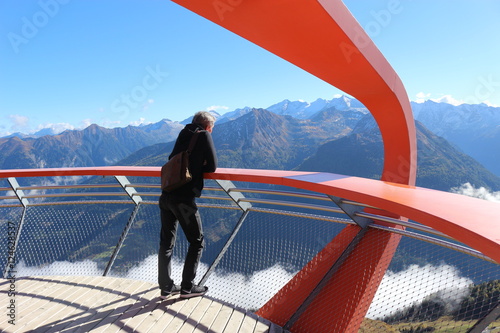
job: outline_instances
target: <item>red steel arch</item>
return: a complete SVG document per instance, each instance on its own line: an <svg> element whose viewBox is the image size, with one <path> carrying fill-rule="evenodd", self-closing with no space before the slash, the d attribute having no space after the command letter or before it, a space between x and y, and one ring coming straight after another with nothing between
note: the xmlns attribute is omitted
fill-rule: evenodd
<svg viewBox="0 0 500 333"><path fill-rule="evenodd" d="M401 80L367 35L340 0L173 0L173 1L256 44L355 97L368 108L378 123L384 144L384 164L382 180L411 185L415 184L417 164L416 132L410 104ZM357 330L379 285L399 242L400 236L394 234L387 238L384 233L375 231L366 234L344 265L348 266L356 261L356 257L368 251L374 254L371 260L357 270L336 273L325 288L337 296L334 302L319 295L293 327L295 331L301 331L301 327L309 327L314 331L315 324L319 330L344 332ZM293 297L286 286L267 306L260 310L260 314L277 323L287 322L301 304L292 304ZM357 227L349 226L325 248L333 263L340 254L334 254L326 249L336 246L346 248L357 233ZM300 289L307 293L312 292L321 278L319 272L317 279L304 278L299 273L292 283L300 283ZM312 265L316 272L328 271L329 261L316 259L302 270L308 271ZM275 304L286 304L287 312L281 305L279 312L287 314L285 319L271 310ZM350 303L347 316L338 309L345 308ZM375 239L380 240L375 248L369 244ZM356 280L357 274L367 278ZM357 293L342 293L347 289Z"/></svg>
<svg viewBox="0 0 500 333"><path fill-rule="evenodd" d="M373 115L379 126L384 142L384 166L382 180L405 184L414 185L416 176L416 131L410 104L404 87L399 77L362 28L340 0L171 0L256 44L353 96L363 103Z"/></svg>
<svg viewBox="0 0 500 333"><path fill-rule="evenodd" d="M449 235L500 262L500 229L496 227L500 210L500 205L447 193L414 187L417 167L416 132L410 104L401 80L368 36L340 0L171 0L256 44L353 96L368 108L378 123L384 143L384 167L381 181L321 173L259 170L220 169L208 178L256 182L292 186L337 196L380 208L396 217L404 216L422 223ZM343 266L323 288L329 292L318 295L291 325L292 332L312 331L356 332L368 308L399 241L399 235L387 235L377 230L370 230L356 247ZM258 312L278 324L285 325L359 231L358 226L348 226L321 252ZM103 168L48 169L44 170L0 170L0 177L67 175L132 175L159 176L159 167L110 167ZM371 253L371 261L360 265L356 258L367 252ZM324 297L332 294L337 295L334 300ZM373 238L378 241L376 247L371 246Z"/></svg>

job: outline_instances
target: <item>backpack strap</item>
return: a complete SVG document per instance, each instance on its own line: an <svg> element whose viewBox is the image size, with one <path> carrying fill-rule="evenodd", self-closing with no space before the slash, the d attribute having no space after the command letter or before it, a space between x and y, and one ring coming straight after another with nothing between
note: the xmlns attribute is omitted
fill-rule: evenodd
<svg viewBox="0 0 500 333"><path fill-rule="evenodd" d="M197 129L190 141L189 148L188 146L187 152L190 153L193 149L196 143L199 133L199 132Z"/></svg>

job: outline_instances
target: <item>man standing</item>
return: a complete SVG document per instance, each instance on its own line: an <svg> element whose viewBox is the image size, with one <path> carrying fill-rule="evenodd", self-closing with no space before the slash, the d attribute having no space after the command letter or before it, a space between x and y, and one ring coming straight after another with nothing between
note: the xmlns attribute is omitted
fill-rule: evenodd
<svg viewBox="0 0 500 333"><path fill-rule="evenodd" d="M216 171L217 161L216 153L211 135L215 120L213 115L205 111L195 113L191 124L186 125L184 129L180 132L169 158L182 151L187 150L192 137L196 134L195 143L189 158L189 169L193 180L182 186L169 192L163 191L159 201L161 220L160 245L158 259L158 281L162 299L166 299L172 295L180 293L182 298L187 298L204 295L207 291L208 287L194 285L194 281L204 245L204 239L200 215L195 201L195 197L200 197L204 184L203 173ZM171 277L171 261L173 249L175 244L178 224L180 224L189 243L189 247L184 264L181 285L176 285Z"/></svg>

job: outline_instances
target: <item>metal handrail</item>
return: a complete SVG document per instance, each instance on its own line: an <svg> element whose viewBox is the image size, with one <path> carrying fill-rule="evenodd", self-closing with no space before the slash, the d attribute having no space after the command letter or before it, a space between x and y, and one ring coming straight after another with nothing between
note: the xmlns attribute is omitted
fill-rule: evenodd
<svg viewBox="0 0 500 333"><path fill-rule="evenodd" d="M234 190L243 193L249 193L264 194L277 195L294 197L315 199L327 201L331 202L331 199L326 196L327 195L321 194L311 194L289 191L276 190L272 190L266 189L268 190L260 189L252 189L248 188L248 189L231 188L230 191Z"/></svg>
<svg viewBox="0 0 500 333"><path fill-rule="evenodd" d="M116 184L77 184L75 185L51 185L29 186L20 186L19 189L22 190L31 190L52 189L75 189L96 188L120 188L120 185Z"/></svg>
<svg viewBox="0 0 500 333"><path fill-rule="evenodd" d="M29 206L38 207L38 206L65 205L80 205L101 204L132 204L134 203L130 200L80 200L76 201L56 201L46 202L30 203Z"/></svg>
<svg viewBox="0 0 500 333"><path fill-rule="evenodd" d="M323 194L304 193L289 191L267 189L245 188L232 187L228 191L237 191L243 193L263 194L301 198L332 202L332 200ZM410 228L437 236L453 240L454 239L445 234L423 225L385 216L363 212L355 214L361 217L365 217L369 219L382 221ZM266 204L325 211L333 213L346 214L339 208L280 200L246 198L240 200L244 202ZM37 198L56 198L81 197L128 196L123 192L78 192L74 193L31 194L22 197L28 199ZM74 185L53 185L23 186L19 187L20 190L75 189L110 188L121 188L120 184L76 184ZM134 202L126 200L86 200L84 201L66 201L58 202L54 201L48 202L30 203L29 206L42 206L72 204L100 204L104 203L117 204L130 204ZM138 184L133 183L125 185L125 187L142 188L150 188L159 189L161 185L155 184ZM156 192L138 192L131 195L133 196L156 197L162 193ZM221 200L230 201L230 198L223 196L211 196L203 195L201 198L209 200ZM355 205L366 208L377 208L356 202L347 200L343 200L344 203ZM206 191L222 191L222 189L215 187L206 187ZM17 196L5 196L0 199L17 199ZM0 205L0 207L16 207L21 205L15 204L8 205ZM155 200L154 202L143 202L147 204L158 204ZM2 188L5 190L13 190L9 188ZM251 210L258 210L256 207Z"/></svg>
<svg viewBox="0 0 500 333"><path fill-rule="evenodd" d="M368 213L362 212L364 213L357 213L356 215L361 217L365 217L370 219L382 221L410 228L424 232L430 233L437 236L444 237L450 239L454 239L449 236L434 229L421 224L410 222L389 217L375 214Z"/></svg>
<svg viewBox="0 0 500 333"><path fill-rule="evenodd" d="M343 211L337 208L333 208L329 207L310 204L302 204L288 201L272 200L268 199L264 200L254 199L241 199L240 201L244 202L255 203L268 204L275 205L279 205L298 208L305 208L319 210L327 211L335 213L339 213L343 214Z"/></svg>
<svg viewBox="0 0 500 333"><path fill-rule="evenodd" d="M436 245L450 249L484 260L496 264L496 262L490 258L475 250L468 247L462 245L449 242L444 240L438 239L425 235L415 233L410 231L398 229L379 225L373 224L368 227L387 231L423 241Z"/></svg>
<svg viewBox="0 0 500 333"><path fill-rule="evenodd" d="M127 194L126 193L118 192L84 192L80 193L75 193L53 194L42 194L26 195L22 197L27 199L34 198L57 198L62 197L60 198L71 197L87 197L92 196L90 197L111 196L127 196Z"/></svg>
<svg viewBox="0 0 500 333"><path fill-rule="evenodd" d="M404 218L392 219L385 216L371 216L364 212L357 212L358 216L364 217L399 225L444 238L456 239L476 249L482 249L492 258L498 259L495 249L498 232L489 233L490 226L499 214L492 213L498 211L498 205L481 200L455 196L442 192L405 186L377 181L334 175L328 176L324 173L266 170L226 169L222 168L213 173L207 175L207 179L228 179L250 183L258 183L283 186L322 194L312 194L264 189L233 189L240 192L299 197L324 201L329 197L344 193L348 198L340 200L343 203L371 208L379 206L381 212L388 211L417 220L425 218L425 225L406 222ZM117 174L142 177L159 177L159 167L94 167L88 168L5 170L0 170L0 177L6 178L25 177L75 176L113 176ZM27 198L42 198L47 199L58 197L94 196L99 197L121 195L114 193L87 193L71 194L67 193L51 194L22 194L23 190L37 189L44 190L55 189L63 190L92 187L112 188L120 186L116 184L92 184L88 185L78 184L78 185L22 186L17 185L13 188L5 187L0 189L7 191L15 190L17 199L22 206L79 203L74 201L54 202L27 202ZM341 214L339 210L313 205L275 200L260 200L246 197L249 204L251 199L256 203L262 202L280 205L318 209ZM456 199L468 210L461 209L462 214L446 209L451 201L456 205ZM155 189L159 189L159 184L126 184L125 188L136 186ZM137 196L153 197L159 195L151 192L129 194L131 200ZM130 201L106 200L85 200L85 203L107 202L112 203ZM480 226L466 222L476 217L484 221ZM1 207L21 206L13 203L4 203ZM221 191L221 189L206 187L206 191ZM16 198L4 196L3 200L16 200ZM440 226L440 231L435 231L432 227ZM424 204L430 205L431 210L426 210ZM205 197L220 200L220 197ZM383 193L392 193L388 197ZM314 183L317 178L320 183ZM348 188L351 183L354 187ZM354 198L360 199L357 203ZM379 192L383 197L378 197Z"/></svg>

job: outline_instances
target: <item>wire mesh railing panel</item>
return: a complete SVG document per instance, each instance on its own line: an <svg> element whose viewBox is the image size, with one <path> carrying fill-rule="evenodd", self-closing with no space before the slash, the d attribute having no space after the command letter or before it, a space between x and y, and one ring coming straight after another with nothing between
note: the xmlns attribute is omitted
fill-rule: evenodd
<svg viewBox="0 0 500 333"><path fill-rule="evenodd" d="M122 277L153 282L156 282L157 268L157 256L159 240L160 222L160 217L159 210L157 205L147 205L141 204L137 214L113 265L108 275L113 276Z"/></svg>
<svg viewBox="0 0 500 333"><path fill-rule="evenodd" d="M18 270L18 276L47 275L102 275L105 267L133 208L133 205L101 205L36 206L27 208L26 216L21 232L17 250Z"/></svg>
<svg viewBox="0 0 500 333"><path fill-rule="evenodd" d="M390 265L384 277L367 314L367 321L381 321L402 332L467 332L480 319L489 313L500 302L500 266L496 264L467 255L454 250L407 237L403 237Z"/></svg>
<svg viewBox="0 0 500 333"><path fill-rule="evenodd" d="M500 265L489 260L474 250L462 247L454 240L447 239L448 245L437 240L443 236L430 230L409 226L405 231L379 226L362 229L350 220L324 195L309 195L263 186L265 190L228 188L226 183L220 183L207 188L204 197L197 200L203 223L205 245L196 281L206 280L210 296L249 310L257 310L264 305L280 325L306 332L321 332L321 323L312 324L305 319L309 310L319 304L321 308L315 310L315 316L334 316L339 328L350 326L353 321L361 324L361 332L465 332L479 323L490 332L500 331L500 321L494 317L498 311L500 292ZM123 177L85 177L63 178L23 178L18 186L15 179L0 180L0 225L5 241L0 244L0 265L5 275L9 261L14 261L17 276L40 275L109 275L153 282L157 282L157 259L161 224L158 203L159 189L155 181L141 179L141 184L131 184ZM187 240L179 226L173 257L173 277L176 284L180 282L184 258L188 248ZM280 314L282 300L298 305L286 316ZM337 308L326 306L332 300L343 306ZM10 186L17 188L17 194L25 197L21 203ZM298 285L307 287L307 293L297 292ZM240 209L233 200L243 204ZM113 261L109 273L106 268ZM15 244L15 252L9 249Z"/></svg>
<svg viewBox="0 0 500 333"><path fill-rule="evenodd" d="M16 237L19 230L19 225L23 211L23 207L11 207L9 208L0 208L0 235L2 235L2 242L0 242L0 272L4 273L5 265L15 264L16 260ZM14 267L10 267L9 271L15 271Z"/></svg>
<svg viewBox="0 0 500 333"><path fill-rule="evenodd" d="M158 205L147 204L149 205L141 205L140 209L109 274L113 276L117 276L152 282L157 282L157 257L158 253L161 227L160 210ZM231 209L209 208L198 205L202 221L205 240L205 246L197 273L197 279L201 278L220 252L230 235L242 212L238 210ZM183 264L188 248L188 243L181 227L179 225L172 260L172 277L176 283L180 283Z"/></svg>
<svg viewBox="0 0 500 333"><path fill-rule="evenodd" d="M255 310L259 308L268 300L284 285L336 235L343 226L337 223L321 220L313 220L309 218L252 211L245 220L239 232L215 271L209 278L207 282L211 295L243 308L251 310Z"/></svg>

